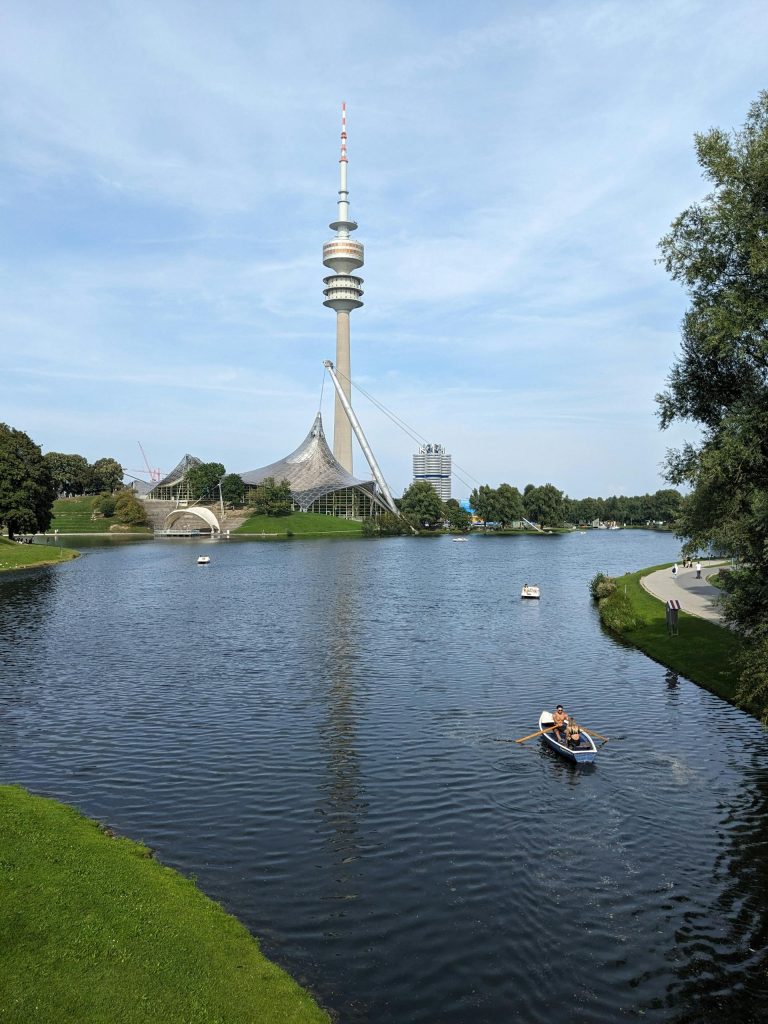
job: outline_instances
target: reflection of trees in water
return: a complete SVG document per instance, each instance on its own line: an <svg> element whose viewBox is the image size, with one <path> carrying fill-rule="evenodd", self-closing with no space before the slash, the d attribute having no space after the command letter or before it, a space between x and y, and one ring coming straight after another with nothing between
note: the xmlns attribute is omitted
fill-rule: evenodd
<svg viewBox="0 0 768 1024"><path fill-rule="evenodd" d="M320 729L320 736L327 755L328 772L322 788L326 798L320 810L329 829L328 845L340 867L353 863L358 858L360 850L359 827L367 806L361 795L360 772L356 730L358 720L359 644L356 637L360 611L355 594L343 587L351 578L340 574L338 578L340 586L330 610L331 633L328 639L327 667L328 671L327 700L327 715ZM334 898L345 899L354 898L346 870L336 875L340 890Z"/></svg>
<svg viewBox="0 0 768 1024"><path fill-rule="evenodd" d="M713 884L720 890L720 896L708 911L688 911L676 933L677 947L670 957L676 964L677 979L669 988L665 1004L676 1012L670 1020L678 1024L763 1024L768 1018L768 772L765 752L756 749L751 767L744 768L745 784L732 805L726 808L721 828L727 839L716 862Z"/></svg>

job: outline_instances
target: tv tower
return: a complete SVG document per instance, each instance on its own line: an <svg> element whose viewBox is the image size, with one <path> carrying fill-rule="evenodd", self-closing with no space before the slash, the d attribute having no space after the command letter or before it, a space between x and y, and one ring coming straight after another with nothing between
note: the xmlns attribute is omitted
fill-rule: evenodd
<svg viewBox="0 0 768 1024"><path fill-rule="evenodd" d="M332 276L324 278L324 305L335 310L337 315L336 346L336 371L345 396L351 405L350 330L350 311L362 306L363 280L350 274L364 264L364 249L362 244L351 239L350 233L358 228L356 222L349 219L349 205L347 185L347 157L346 104L342 103L340 182L338 204L338 219L328 226L337 233L335 238L323 245L323 264L334 272ZM353 466L352 451L352 427L338 395L335 400L333 454L337 461L351 474Z"/></svg>

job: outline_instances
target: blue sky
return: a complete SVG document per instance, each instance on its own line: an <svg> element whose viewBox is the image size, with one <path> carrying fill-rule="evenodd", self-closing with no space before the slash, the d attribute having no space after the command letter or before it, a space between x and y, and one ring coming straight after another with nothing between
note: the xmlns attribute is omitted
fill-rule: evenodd
<svg viewBox="0 0 768 1024"><path fill-rule="evenodd" d="M155 0L6 0L0 15L0 213L3 239L0 269L0 417L49 450L118 458L130 471L143 467L138 440L154 465L169 471L186 451L244 472L288 454L305 436L320 402L324 358L334 358L335 314L322 306L322 247L336 213L340 103L348 102L350 210L366 248L365 307L352 314L352 378L428 440L444 443L471 482L553 483L574 497L656 491L665 449L697 435L694 424L659 432L653 403L676 354L686 296L655 262L658 242L675 216L707 191L694 157L693 134L713 126L737 128L768 79L768 6L762 2L444 2L395 0L344 5ZM414 443L361 395L354 404L394 493L409 484ZM333 432L329 386L323 401L327 432ZM367 476L359 450L354 470ZM469 491L454 480L455 497Z"/></svg>

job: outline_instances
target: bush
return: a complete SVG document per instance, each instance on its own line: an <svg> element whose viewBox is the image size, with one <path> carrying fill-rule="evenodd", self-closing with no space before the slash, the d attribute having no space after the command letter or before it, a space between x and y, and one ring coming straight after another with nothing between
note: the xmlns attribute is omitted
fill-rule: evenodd
<svg viewBox="0 0 768 1024"><path fill-rule="evenodd" d="M638 626L639 622L633 610L632 604L624 589L616 589L616 583L612 580L613 592L599 600L599 607L601 618L605 626L614 632L621 634L634 629Z"/></svg>
<svg viewBox="0 0 768 1024"><path fill-rule="evenodd" d="M94 516L100 515L106 518L112 517L115 512L116 503L114 498L109 494L99 494L93 501L91 507Z"/></svg>
<svg viewBox="0 0 768 1024"><path fill-rule="evenodd" d="M594 600L600 600L608 597L616 591L616 582L614 578L607 576L599 571L591 580L589 586L591 595Z"/></svg>

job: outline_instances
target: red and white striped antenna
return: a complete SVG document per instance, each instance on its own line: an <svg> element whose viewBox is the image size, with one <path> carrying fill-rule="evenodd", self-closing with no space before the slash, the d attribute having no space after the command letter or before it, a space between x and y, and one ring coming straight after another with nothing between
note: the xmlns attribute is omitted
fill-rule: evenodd
<svg viewBox="0 0 768 1024"><path fill-rule="evenodd" d="M347 140L346 107L346 102L342 103L341 151L340 162L347 162Z"/></svg>

